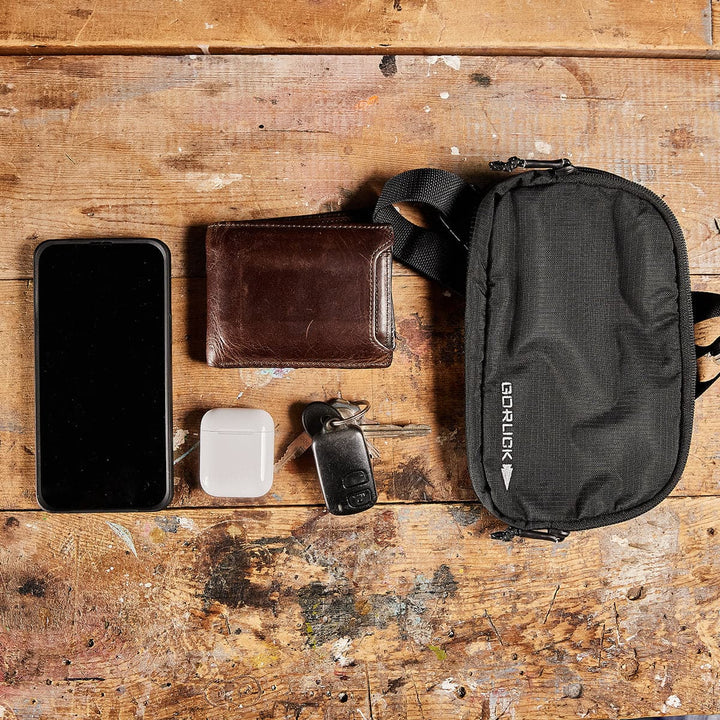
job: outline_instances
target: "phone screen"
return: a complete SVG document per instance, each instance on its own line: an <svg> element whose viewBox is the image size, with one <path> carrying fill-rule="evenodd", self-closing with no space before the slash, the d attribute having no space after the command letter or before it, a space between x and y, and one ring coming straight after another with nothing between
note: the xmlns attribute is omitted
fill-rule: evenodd
<svg viewBox="0 0 720 720"><path fill-rule="evenodd" d="M49 241L38 247L35 257L35 310L37 470L38 501L43 508L56 511L155 510L167 504L172 494L170 366L169 250L156 240L110 240L106 241Z"/></svg>

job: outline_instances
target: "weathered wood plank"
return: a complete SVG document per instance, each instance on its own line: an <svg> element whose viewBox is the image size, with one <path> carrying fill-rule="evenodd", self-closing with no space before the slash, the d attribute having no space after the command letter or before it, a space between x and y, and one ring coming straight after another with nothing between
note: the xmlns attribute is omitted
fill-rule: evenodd
<svg viewBox="0 0 720 720"><path fill-rule="evenodd" d="M176 449L175 506L237 505L246 503L208 497L198 486L199 425L203 412L215 407L258 407L268 410L276 421L276 457L300 431L300 413L306 402L341 395L349 399L367 399L372 403L370 418L382 422L430 424L432 431L430 437L377 442L382 458L374 465L381 500L406 502L470 500L475 498L467 473L464 438L464 381L461 301L415 275L394 278L394 288L398 345L391 368L379 370L258 369L224 370L207 367L204 360L204 280L175 279L173 290L174 326L174 401ZM34 441L32 315L32 289L28 282L0 281L0 478L0 508L36 508L34 481ZM715 495L720 481L718 439L720 435L720 392L711 390L698 402L693 442L686 471L675 495ZM268 505L321 504L322 499L309 455L287 465L276 477L271 494L253 504ZM720 292L720 278L697 277L696 288Z"/></svg>
<svg viewBox="0 0 720 720"><path fill-rule="evenodd" d="M0 515L0 670L0 712L11 719L91 717L126 718L359 718L387 720L410 718L619 718L716 711L719 658L720 567L716 546L720 499L671 499L639 520L573 537L557 547L530 541L504 545L488 539L495 522L474 505L385 506L351 518L337 518L312 509L286 508L101 516L53 516L38 512ZM110 521L126 531L124 541L113 530Z"/></svg>
<svg viewBox="0 0 720 720"><path fill-rule="evenodd" d="M720 267L717 197L720 192L720 114L717 110L720 76L716 62L610 59L461 57L441 59L399 56L392 66L375 57L235 56L231 57L90 57L0 58L0 142L6 150L0 163L0 234L0 278L30 277L32 250L39 240L57 236L156 236L168 242L173 252L175 275L202 275L202 228L211 221L308 213L340 207L371 205L384 180L403 169L432 165L460 172L485 187L499 178L485 171L487 160L512 155L543 157L568 156L576 162L614 171L644 184L667 198L686 232L693 271L715 273Z"/></svg>
<svg viewBox="0 0 720 720"><path fill-rule="evenodd" d="M371 0L361 3L322 3L309 0L289 0L280 7L269 1L229 6L216 0L161 0L150 7L138 0L121 0L110 5L59 0L51 8L37 0L6 4L0 13L0 50L9 53L47 52L86 53L151 53L279 51L312 52L381 50L426 52L561 53L672 55L704 55L714 48L712 29L712 5L706 0L640 0L630 3L591 0L581 3L562 4L554 0L524 0L512 4L497 0L485 2L439 0L431 3L414 0Z"/></svg>

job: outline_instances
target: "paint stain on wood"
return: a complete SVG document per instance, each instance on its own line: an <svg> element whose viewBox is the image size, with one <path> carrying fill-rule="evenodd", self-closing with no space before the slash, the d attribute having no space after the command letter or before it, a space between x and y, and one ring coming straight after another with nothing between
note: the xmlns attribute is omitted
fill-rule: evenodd
<svg viewBox="0 0 720 720"><path fill-rule="evenodd" d="M397 72L397 64L395 55L384 55L381 60L379 67L384 77L390 77L394 76Z"/></svg>
<svg viewBox="0 0 720 720"><path fill-rule="evenodd" d="M698 140L695 135L693 129L687 125L681 125L667 132L667 136L666 147L668 144L675 150L684 150L691 149L698 144Z"/></svg>
<svg viewBox="0 0 720 720"><path fill-rule="evenodd" d="M482 87L489 87L492 83L492 79L487 75L483 73L478 72L470 74L470 78L475 85Z"/></svg>
<svg viewBox="0 0 720 720"><path fill-rule="evenodd" d="M432 622L436 620L434 612L431 621L424 617L429 607L455 594L459 586L448 565L443 564L436 570L431 578L419 574L412 588L406 595L393 593L358 595L349 581L330 586L316 581L299 589L297 596L305 621L305 632L308 644L314 647L346 637L352 639L359 637L369 630L387 628L392 624L397 625L401 639L413 639L419 645L426 646L434 634Z"/></svg>
<svg viewBox="0 0 720 720"><path fill-rule="evenodd" d="M44 597L46 592L46 581L43 579L31 577L26 580L17 590L20 595L38 597Z"/></svg>

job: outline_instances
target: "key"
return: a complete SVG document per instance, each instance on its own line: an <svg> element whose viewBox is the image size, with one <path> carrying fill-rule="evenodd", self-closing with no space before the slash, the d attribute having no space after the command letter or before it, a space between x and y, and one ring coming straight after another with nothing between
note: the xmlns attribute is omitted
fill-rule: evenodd
<svg viewBox="0 0 720 720"><path fill-rule="evenodd" d="M309 433L305 426L305 421L303 420L304 431L295 438L289 445L281 457L275 464L273 470L276 475L287 463L296 459L306 452L312 446L312 436L321 429L323 418L332 417L340 418L342 416L326 403L318 402L313 402L306 407L302 417L305 418L305 412L309 413L307 416L311 425Z"/></svg>
<svg viewBox="0 0 720 720"><path fill-rule="evenodd" d="M273 471L275 475L288 463L298 458L308 450L312 443L312 438L304 431L299 435L290 443L281 457L274 465Z"/></svg>
<svg viewBox="0 0 720 720"><path fill-rule="evenodd" d="M326 506L331 513L337 515L347 515L357 513L372 507L377 500L377 495L370 457L364 436L359 427L345 420L337 409L325 403L311 403L303 413L303 425L307 433L312 436L312 449Z"/></svg>
<svg viewBox="0 0 720 720"><path fill-rule="evenodd" d="M414 437L422 437L431 434L431 427L423 424L414 424L399 425L387 424L364 423L359 426L366 438L377 438L384 439Z"/></svg>

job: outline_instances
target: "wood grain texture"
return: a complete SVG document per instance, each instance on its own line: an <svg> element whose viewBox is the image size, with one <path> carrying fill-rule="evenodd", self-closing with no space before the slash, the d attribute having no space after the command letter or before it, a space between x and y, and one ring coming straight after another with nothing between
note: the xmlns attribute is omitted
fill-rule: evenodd
<svg viewBox="0 0 720 720"><path fill-rule="evenodd" d="M714 273L720 266L720 216L715 199L720 192L720 71L713 61L686 61L556 58L454 58L398 57L390 70L379 57L231 56L223 57L88 57L0 58L0 142L6 150L0 162L0 234L0 278L30 277L33 247L42 239L60 236L151 236L165 240L172 249L174 275L203 275L202 249L203 226L213 221L309 213L346 206L371 206L386 179L404 169L434 165L458 172L486 188L500 178L486 171L487 161L512 155L541 158L568 156L578 163L610 170L641 183L665 197L685 230L693 272Z"/></svg>
<svg viewBox="0 0 720 720"><path fill-rule="evenodd" d="M370 420L387 423L423 423L433 428L430 437L377 441L382 456L374 466L381 502L465 501L474 499L465 457L464 422L463 306L460 299L448 296L437 286L418 277L401 275L393 278L398 344L391 368L368 370L278 369L216 369L205 365L204 279L175 279L173 289L173 352L175 452L175 507L322 504L322 498L310 454L288 464L275 478L271 494L257 501L224 500L206 495L199 487L199 425L203 413L214 407L258 407L268 410L276 422L276 459L301 429L300 414L306 403L341 395L351 400L366 399L371 402ZM0 508L35 508L32 316L32 291L30 282L6 281L0 283L0 478ZM718 442L720 435L720 392L713 388L696 404L696 419L689 461L675 495L715 495L720 481ZM695 289L720 292L720 277L696 277Z"/></svg>
<svg viewBox="0 0 720 720"><path fill-rule="evenodd" d="M495 522L475 505L380 506L353 518L336 518L314 509L193 510L181 514L53 516L38 512L0 515L0 562L3 592L0 602L0 710L5 718L223 718L274 719L523 718L622 718L682 712L704 714L716 711L719 658L720 567L716 535L720 499L671 499L638 520L571 538L559 546L523 541L508 546L488 539Z"/></svg>
<svg viewBox="0 0 720 720"><path fill-rule="evenodd" d="M467 0L367 0L361 3L336 3L313 0L289 0L280 6L270 0L229 5L218 0L161 0L150 5L137 0L120 0L109 4L88 0L57 0L49 7L38 0L5 4L0 13L0 50L9 53L104 53L271 52L365 52L375 50L433 52L490 52L508 54L552 53L676 55L705 55L718 49L713 42L713 5L707 0L639 0L632 2L593 0L568 4L552 0L520 0L514 3L492 0L481 4Z"/></svg>

